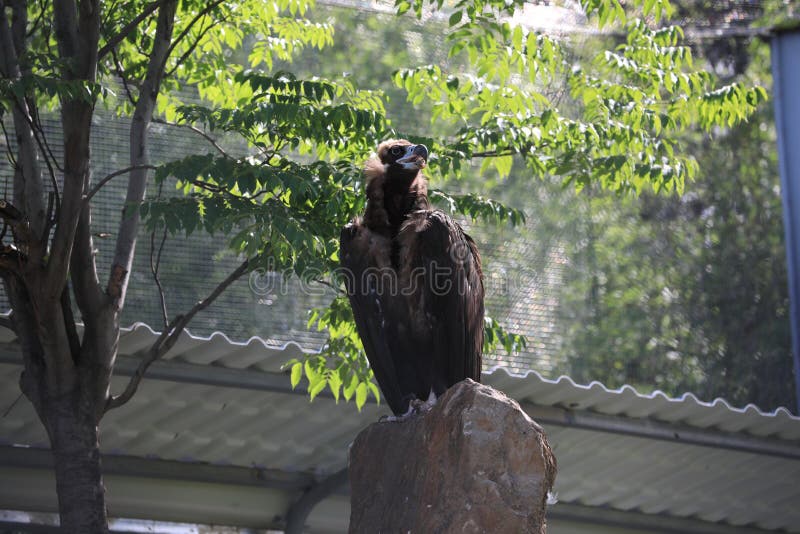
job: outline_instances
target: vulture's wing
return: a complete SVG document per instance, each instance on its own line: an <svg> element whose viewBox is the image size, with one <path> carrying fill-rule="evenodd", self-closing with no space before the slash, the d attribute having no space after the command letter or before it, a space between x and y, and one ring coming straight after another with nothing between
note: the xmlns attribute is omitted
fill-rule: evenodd
<svg viewBox="0 0 800 534"><path fill-rule="evenodd" d="M439 388L446 388L466 378L480 382L482 349L484 332L484 293L480 257L473 241L452 218L440 211L424 212L426 223L417 225L416 256L413 261L416 265L425 269L427 279L422 300L425 315L433 322L432 329L434 352L434 367Z"/></svg>
<svg viewBox="0 0 800 534"><path fill-rule="evenodd" d="M382 282L377 267L371 260L374 256L374 251L370 250L370 230L357 223L351 223L344 227L340 236L340 261L343 269L342 273L359 335L371 367L386 401L394 413L403 413L403 401L388 339L387 320L388 303L385 294L376 286Z"/></svg>

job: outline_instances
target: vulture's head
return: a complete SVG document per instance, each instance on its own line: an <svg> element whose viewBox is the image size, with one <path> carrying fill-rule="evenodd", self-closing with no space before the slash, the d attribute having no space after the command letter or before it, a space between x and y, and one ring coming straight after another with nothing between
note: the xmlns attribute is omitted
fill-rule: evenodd
<svg viewBox="0 0 800 534"><path fill-rule="evenodd" d="M416 145L404 139L398 140L389 140L385 141L378 146L377 155L387 172L394 170L410 171L415 173L422 169L426 166L429 153L427 147L421 143Z"/></svg>
<svg viewBox="0 0 800 534"><path fill-rule="evenodd" d="M410 211L425 209L429 209L426 181L421 171L426 166L429 155L427 147L421 144L415 144L403 139L386 140L377 147L377 155L366 162L365 175L367 182L366 192L368 200L363 222L370 228L386 230L387 227L397 230L404 221Z"/></svg>

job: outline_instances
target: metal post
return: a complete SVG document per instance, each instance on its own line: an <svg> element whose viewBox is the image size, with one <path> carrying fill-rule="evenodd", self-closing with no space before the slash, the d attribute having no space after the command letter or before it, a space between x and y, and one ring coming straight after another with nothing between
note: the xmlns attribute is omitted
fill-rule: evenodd
<svg viewBox="0 0 800 534"><path fill-rule="evenodd" d="M800 414L800 158L800 28L796 24L793 28L777 30L772 34L771 43L774 102L784 217L785 240L788 268L791 316L792 346L795 373L796 413Z"/></svg>

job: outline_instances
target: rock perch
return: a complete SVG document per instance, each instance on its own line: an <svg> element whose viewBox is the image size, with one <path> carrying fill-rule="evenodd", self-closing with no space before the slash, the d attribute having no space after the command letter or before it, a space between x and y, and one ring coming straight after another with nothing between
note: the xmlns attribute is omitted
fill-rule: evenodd
<svg viewBox="0 0 800 534"><path fill-rule="evenodd" d="M556 461L541 427L528 417L515 401L494 389L467 379L449 389L432 410L401 422L373 423L358 435L350 451L351 512L350 533L420 534L449 533L544 533L546 500L556 475Z"/></svg>

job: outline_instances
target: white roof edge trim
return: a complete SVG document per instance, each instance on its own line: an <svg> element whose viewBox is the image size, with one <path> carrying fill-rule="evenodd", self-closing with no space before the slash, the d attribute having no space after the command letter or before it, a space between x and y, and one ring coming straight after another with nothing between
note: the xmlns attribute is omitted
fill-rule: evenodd
<svg viewBox="0 0 800 534"><path fill-rule="evenodd" d="M674 405L694 405L698 407L712 409L722 409L731 413L781 419L800 423L800 417L794 415L786 408L780 407L771 412L762 411L752 403L740 408L734 407L725 399L717 398L709 402L701 400L692 393L685 393L678 397L671 397L658 389L648 394L641 393L628 383L616 389L609 388L600 382L593 381L585 385L576 383L570 376L562 375L555 379L544 378L537 370L529 370L524 373L516 373L500 365L495 365L483 371L483 375L491 376L502 371L509 378L526 380L533 384L534 380L546 386L557 386L566 385L577 391L597 393L617 398L627 395L646 401L659 401ZM273 343L258 336L253 336L245 341L237 341L232 339L223 332L215 331L207 336L193 335L190 330L185 329L181 335L194 341L209 342L219 338L231 346L243 347L260 344L264 349L273 352L284 352L291 348L309 355L321 354L322 350L318 351L305 349L297 343L292 341L280 344ZM121 333L129 333L144 329L152 335L157 336L162 333L143 322L134 322L129 326L120 328ZM10 317L10 312L0 313L0 317Z"/></svg>
<svg viewBox="0 0 800 534"><path fill-rule="evenodd" d="M207 336L193 334L190 330L185 328L180 336L185 336L194 341L213 341L214 339L221 338L228 344L239 347L244 347L256 344L260 344L266 349L278 352L285 352L288 348L293 347L305 354L313 355L322 354L321 350L316 351L304 348L299 344L293 341L289 341L281 344L271 342L258 336L252 336L248 339L244 341L237 341L232 339L222 331L215 331ZM124 333L129 333L141 329L145 329L155 336L159 336L162 332L154 329L144 322L134 322L130 326L124 327L120 327L120 331Z"/></svg>
<svg viewBox="0 0 800 534"><path fill-rule="evenodd" d="M491 375L497 372L502 371L511 378L527 379L532 375L535 379L544 384L556 386L566 383L571 387L583 391L591 391L611 395L623 395L627 393L645 400L661 400L676 404L689 402L705 408L713 408L720 407L735 413L757 415L767 417L785 417L800 422L800 417L795 416L786 408L780 407L771 412L763 411L753 404L749 404L742 408L736 408L723 398L717 398L710 402L702 401L692 393L685 393L678 397L671 397L660 390L656 390L649 394L640 393L633 386L626 384L616 389L610 389L597 380L586 385L578 384L568 376L562 375L555 379L544 378L538 371L530 370L523 373L515 373L502 366L496 365L483 371L484 375Z"/></svg>

